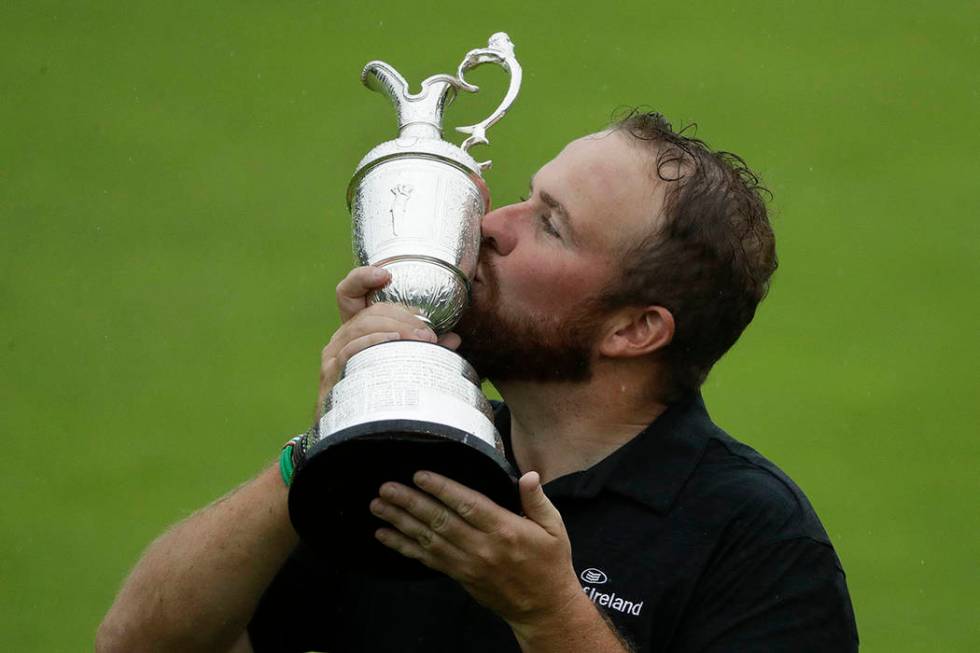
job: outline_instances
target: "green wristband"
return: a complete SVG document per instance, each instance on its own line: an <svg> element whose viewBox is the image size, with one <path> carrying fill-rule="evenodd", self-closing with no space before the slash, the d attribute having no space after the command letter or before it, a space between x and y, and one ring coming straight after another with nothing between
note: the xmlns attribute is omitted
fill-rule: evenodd
<svg viewBox="0 0 980 653"><path fill-rule="evenodd" d="M301 436L298 436L288 441L283 447L280 453L279 464L280 473L284 483L288 487L290 486L294 475L293 450Z"/></svg>

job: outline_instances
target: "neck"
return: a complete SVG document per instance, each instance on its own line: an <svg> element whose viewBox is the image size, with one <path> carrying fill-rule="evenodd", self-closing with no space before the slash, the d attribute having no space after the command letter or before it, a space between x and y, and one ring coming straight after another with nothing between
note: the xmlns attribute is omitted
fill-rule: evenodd
<svg viewBox="0 0 980 653"><path fill-rule="evenodd" d="M636 436L666 409L666 404L651 398L647 375L631 374L618 364L615 370L596 362L592 378L582 383L544 383L520 381L498 382L495 386L507 404L511 415L511 442L517 464L523 472L538 471L543 482L591 467Z"/></svg>

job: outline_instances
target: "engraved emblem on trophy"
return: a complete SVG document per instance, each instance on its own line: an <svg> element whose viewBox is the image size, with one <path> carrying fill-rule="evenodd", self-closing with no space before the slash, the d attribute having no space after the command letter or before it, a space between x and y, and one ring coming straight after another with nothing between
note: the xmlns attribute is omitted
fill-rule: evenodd
<svg viewBox="0 0 980 653"><path fill-rule="evenodd" d="M410 484L413 473L424 468L451 477L515 511L519 506L515 472L506 459L489 402L482 393L478 375L463 358L440 345L416 341L393 341L372 346L350 358L340 378L327 397L314 442L290 487L289 508L292 523L305 543L317 550L367 562L365 570L388 574L425 573L425 568L388 550L374 540L373 532L382 525L367 508L384 481ZM376 60L367 64L360 75L365 86L390 98L398 118L398 137L374 147L357 166L346 195L352 219L354 252L359 262L384 268L392 275L389 283L370 297L368 301L398 303L417 310L438 335L451 330L469 303L470 278L475 272L480 245L480 222L490 205L490 195L481 175L491 161L478 162L467 152L473 145L489 143L485 131L504 116L520 90L522 71L506 33L495 33L486 47L467 52L455 75L439 74L423 80L419 93L411 93L407 82L392 66ZM442 139L442 115L459 91L474 93L480 89L466 81L465 72L484 63L498 64L511 75L508 90L498 107L483 121L456 130L469 135L459 147Z"/></svg>

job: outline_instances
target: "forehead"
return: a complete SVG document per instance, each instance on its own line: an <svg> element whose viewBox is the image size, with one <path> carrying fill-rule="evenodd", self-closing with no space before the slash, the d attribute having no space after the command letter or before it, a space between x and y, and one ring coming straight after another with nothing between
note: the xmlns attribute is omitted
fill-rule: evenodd
<svg viewBox="0 0 980 653"><path fill-rule="evenodd" d="M608 251L615 248L626 239L631 239L647 232L653 228L662 200L662 190L651 173L653 154L642 149L647 144L634 142L630 136L617 131L607 131L583 137L569 143L555 158L540 169L534 179L535 188L549 193L565 207L575 230L585 247Z"/></svg>

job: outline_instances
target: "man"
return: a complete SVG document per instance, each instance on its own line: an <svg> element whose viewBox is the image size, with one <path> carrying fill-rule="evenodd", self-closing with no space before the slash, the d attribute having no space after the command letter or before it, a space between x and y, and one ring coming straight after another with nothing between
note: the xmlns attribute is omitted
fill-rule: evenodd
<svg viewBox="0 0 980 653"><path fill-rule="evenodd" d="M464 354L498 389L505 402L496 406L496 420L520 477L521 517L452 480L420 470L413 487L387 482L368 508L389 526L375 533L381 543L442 573L416 583L372 578L299 546L286 514L287 488L274 467L171 529L151 546L124 586L99 632L99 650L364 651L856 651L857 635L842 569L826 534L802 492L770 462L718 429L707 416L698 391L709 370L749 323L776 267L774 241L756 178L739 159L676 133L658 114L634 114L608 130L574 141L533 176L529 198L484 216L481 257L473 283L472 307L457 330L439 342ZM388 281L384 270L357 268L337 287L342 324L323 351L321 401L349 357L377 342L401 338L437 340L420 319L399 305L366 305L365 295Z"/></svg>

